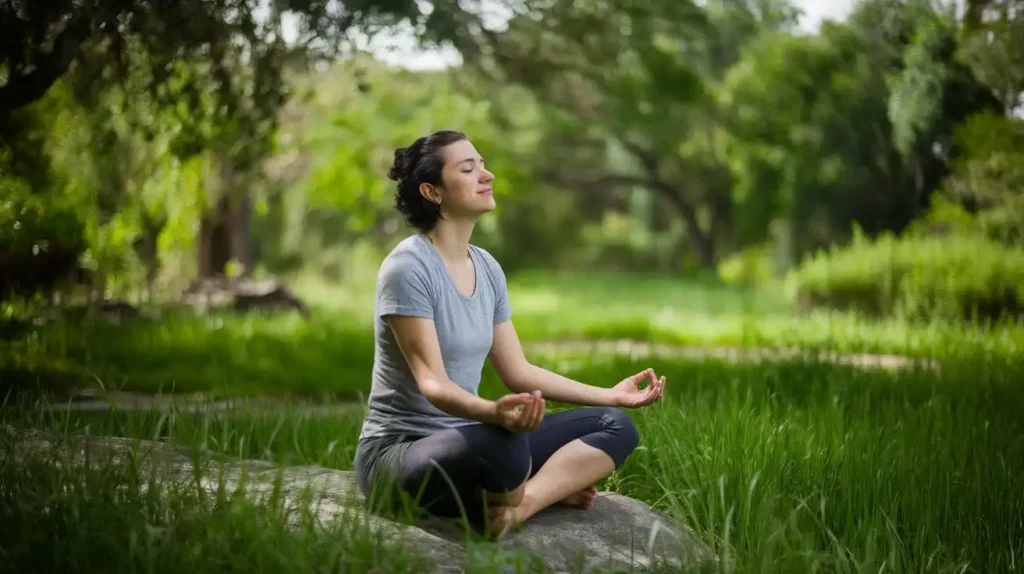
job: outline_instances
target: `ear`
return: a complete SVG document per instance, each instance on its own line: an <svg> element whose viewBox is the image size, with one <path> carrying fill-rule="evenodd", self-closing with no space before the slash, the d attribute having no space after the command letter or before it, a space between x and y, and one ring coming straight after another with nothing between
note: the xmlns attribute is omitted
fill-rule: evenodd
<svg viewBox="0 0 1024 574"><path fill-rule="evenodd" d="M419 191L422 196L429 201L436 204L440 204L441 198L440 190L434 185L427 183L421 183L419 187Z"/></svg>

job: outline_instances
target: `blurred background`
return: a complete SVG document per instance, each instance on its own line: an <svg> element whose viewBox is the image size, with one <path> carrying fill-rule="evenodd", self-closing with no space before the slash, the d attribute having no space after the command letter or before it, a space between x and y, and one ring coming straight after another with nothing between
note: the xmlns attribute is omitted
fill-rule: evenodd
<svg viewBox="0 0 1024 574"><path fill-rule="evenodd" d="M1024 85L1024 3L1013 1L942 2L879 0L825 2L770 0L436 1L190 0L164 5L128 0L85 6L66 0L48 3L10 2L2 7L0 78L0 291L8 309L42 294L137 302L176 296L203 277L281 277L295 288L374 280L378 259L410 231L393 208L393 188L385 176L395 148L437 128L463 129L487 158L497 177L498 212L483 220L473 241L495 253L510 276L538 270L632 272L763 286L786 282L789 302L882 312L1000 316L1020 310L1024 167L1021 95Z"/></svg>
<svg viewBox="0 0 1024 574"><path fill-rule="evenodd" d="M1024 352L1024 0L50 0L2 0L0 4L0 490L0 521L13 535L0 541L0 570L49 571L292 572L417 570L370 538L349 532L289 534L290 518L180 491L165 506L122 462L95 473L46 462L34 439L23 444L38 458L12 456L11 429L138 438L288 465L351 469L374 361L373 306L379 261L411 231L394 208L393 183L386 178L395 150L439 128L465 131L494 171L497 211L481 219L472 241L497 257L508 277L514 321L530 361L580 381L607 387L649 366L668 379L664 402L632 413L644 445L601 488L634 497L688 523L721 560L721 572L1017 572L1024 549ZM508 391L486 365L479 393L493 399Z"/></svg>
<svg viewBox="0 0 1024 574"><path fill-rule="evenodd" d="M88 11L70 0L43 5L17 1L3 7L0 172L0 289L7 305L41 295L137 301L173 297L201 278L277 276L300 288L374 280L378 259L410 231L393 208L393 188L385 177L394 149L438 128L466 131L497 173L498 212L483 220L473 242L493 251L510 276L533 270L639 272L767 287L786 278L791 302L885 312L1003 315L1019 311L1024 271L1019 246L1024 215L1024 152L1020 94L1024 89L1024 4L1013 1L943 2L871 0L856 3L770 0L535 2L525 0L437 1L183 1L159 9L147 2L103 2Z"/></svg>

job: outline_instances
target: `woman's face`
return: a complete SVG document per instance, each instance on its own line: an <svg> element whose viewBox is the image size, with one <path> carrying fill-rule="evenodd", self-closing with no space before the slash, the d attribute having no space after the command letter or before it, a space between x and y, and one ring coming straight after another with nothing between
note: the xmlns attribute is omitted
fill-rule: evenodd
<svg viewBox="0 0 1024 574"><path fill-rule="evenodd" d="M468 140L462 140L446 146L443 150L444 166L442 172L443 189L431 191L427 198L439 197L442 214L446 217L476 217L492 211L496 207L491 184L495 176L486 169L484 160Z"/></svg>

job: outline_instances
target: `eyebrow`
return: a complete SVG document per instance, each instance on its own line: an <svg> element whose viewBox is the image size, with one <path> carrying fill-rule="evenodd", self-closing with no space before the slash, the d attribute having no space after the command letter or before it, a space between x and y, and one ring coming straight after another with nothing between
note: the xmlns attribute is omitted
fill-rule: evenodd
<svg viewBox="0 0 1024 574"><path fill-rule="evenodd" d="M478 161L474 158L467 158L457 162L456 165L460 165L464 163ZM482 164L484 162L484 158L480 156L479 160Z"/></svg>

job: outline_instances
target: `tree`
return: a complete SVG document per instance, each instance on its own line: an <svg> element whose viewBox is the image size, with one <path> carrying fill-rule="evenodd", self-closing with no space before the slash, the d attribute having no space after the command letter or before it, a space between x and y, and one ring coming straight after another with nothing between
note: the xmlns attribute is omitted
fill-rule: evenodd
<svg viewBox="0 0 1024 574"><path fill-rule="evenodd" d="M930 192L939 186L957 152L952 142L954 128L971 114L990 108L994 101L966 67L956 61L957 32L950 15L937 12L924 1L873 0L859 4L846 24L825 23L817 36L772 35L750 48L729 74L720 93L725 115L730 121L730 155L737 180L736 195L738 224L752 239L780 225L784 261L790 264L807 252L848 239L851 227L855 223L871 236L886 230L901 230L928 205Z"/></svg>
<svg viewBox="0 0 1024 574"><path fill-rule="evenodd" d="M278 111L287 96L282 79L283 68L306 57L335 56L345 48L346 35L353 29L371 32L409 20L423 33L438 42L476 21L456 3L440 4L426 18L414 0L356 0L340 3L327 0L157 0L57 0L50 2L14 0L0 4L0 124L9 127L25 116L23 110L40 100L62 79L67 81L76 100L86 109L103 108L101 103L116 91L133 98L144 98L148 114L125 114L134 133L113 132L96 123L97 136L106 131L108 140L120 138L129 154L138 147L127 142L137 137L145 140L157 132L173 134L168 144L177 161L184 164L201 157L209 169L203 186L205 205L198 232L197 266L200 275L221 274L228 260L239 259L246 270L251 269L251 189L260 174L260 162L271 151ZM284 44L283 19L288 14L296 16L298 37L294 46ZM144 222L144 243L151 244L163 225L159 217ZM123 186L116 185L105 197L124 199ZM5 131L5 141L21 137L25 132ZM10 149L27 147L16 143Z"/></svg>
<svg viewBox="0 0 1024 574"><path fill-rule="evenodd" d="M1010 116L1019 111L1024 103L1024 0L973 0L968 3L964 24L964 34L960 54L981 81L990 87L994 96L1001 102L1003 115Z"/></svg>
<svg viewBox="0 0 1024 574"><path fill-rule="evenodd" d="M949 165L957 152L953 145L954 129L973 114L996 109L999 103L971 71L957 59L958 38L953 15L932 13L918 16L913 33L903 50L900 69L889 77L889 116L892 123L894 144L902 155L911 173L916 206L925 207L929 195L949 172Z"/></svg>
<svg viewBox="0 0 1024 574"><path fill-rule="evenodd" d="M729 236L731 180L723 158L717 155L719 122L708 87L732 61L739 46L765 29L784 25L791 16L785 2L720 0L699 8L695 3L675 1L642 4L620 1L599 3L555 2L527 14L516 15L502 34L484 34L478 52L484 57L470 61L492 76L495 83L511 82L528 87L547 109L549 131L544 143L546 163L535 166L536 172L555 185L580 189L592 194L607 190L646 189L681 218L696 262L705 268L714 265L717 244Z"/></svg>

